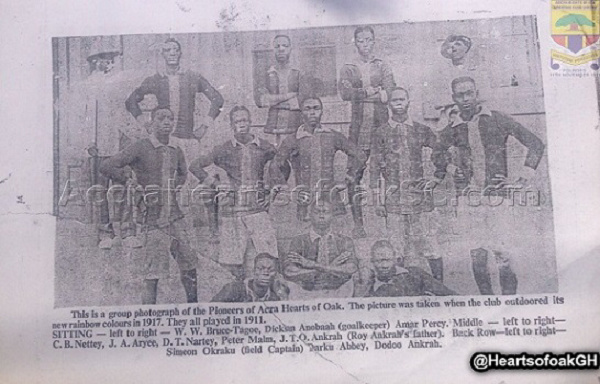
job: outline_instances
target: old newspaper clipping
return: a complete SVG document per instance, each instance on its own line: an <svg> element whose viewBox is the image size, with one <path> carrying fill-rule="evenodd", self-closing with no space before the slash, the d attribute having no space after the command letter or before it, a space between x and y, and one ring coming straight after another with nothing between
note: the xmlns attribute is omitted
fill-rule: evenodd
<svg viewBox="0 0 600 384"><path fill-rule="evenodd" d="M204 382L209 383L592 382L600 381L598 309L598 197L598 105L596 83L600 62L597 47L600 19L597 1L555 1L499 4L463 1L428 4L408 1L406 8L380 2L306 2L307 14L285 23L270 20L303 7L301 2L267 12L261 6L240 2L205 5L217 13L190 28L144 27L129 29L77 29L43 35L48 55L35 58L50 72L43 85L48 114L29 136L46 134L45 192L22 188L11 192L2 224L2 250L26 248L11 259L10 269L25 275L31 253L43 258L40 283L6 277L7 304L19 290L48 292L0 322L12 345L0 348L2 382ZM19 332L36 334L34 343L16 357L8 355L24 342ZM201 3L177 2L178 13L203 12ZM32 202L47 219L17 215ZM375 18L369 7L389 9ZM41 237L54 247L41 249ZM334 13L325 23L318 14ZM3 314L19 308L2 305ZM28 358L37 360L30 372Z"/></svg>

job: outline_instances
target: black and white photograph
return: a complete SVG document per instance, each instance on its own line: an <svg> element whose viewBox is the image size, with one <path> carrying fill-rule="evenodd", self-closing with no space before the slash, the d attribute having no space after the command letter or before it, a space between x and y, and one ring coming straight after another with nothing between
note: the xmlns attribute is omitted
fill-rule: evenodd
<svg viewBox="0 0 600 384"><path fill-rule="evenodd" d="M0 147L0 383L85 383L376 384L475 383L495 384L598 383L600 364L600 261L600 91L600 2L595 0L400 0L236 0L216 1L194 0L0 0L0 113L3 139Z"/></svg>
<svg viewBox="0 0 600 384"><path fill-rule="evenodd" d="M548 141L536 16L511 16L468 20L347 25L296 29L174 34L138 34L56 37L52 38L54 109L54 212L57 217L54 281L56 307L225 302L244 302L416 296L504 295L556 293L558 289L551 183L548 167Z"/></svg>

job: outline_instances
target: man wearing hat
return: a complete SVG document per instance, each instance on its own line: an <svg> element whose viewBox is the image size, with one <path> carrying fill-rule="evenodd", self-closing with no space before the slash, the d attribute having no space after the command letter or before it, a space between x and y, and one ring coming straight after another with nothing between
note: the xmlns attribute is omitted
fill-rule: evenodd
<svg viewBox="0 0 600 384"><path fill-rule="evenodd" d="M90 221L98 224L99 239L98 244L101 249L110 249L114 242L123 238L125 245L135 247L141 246L135 237L135 229L130 212L125 203L125 190L123 186L100 173L99 168L105 160L119 152L126 142L142 138L144 134L125 112L121 102L121 87L126 80L119 71L114 70L115 58L121 55L119 40L111 37L101 37L92 39L87 59L91 73L85 80L72 86L67 109L70 147L75 150L75 157L81 158L83 152L86 159L84 163L90 177L90 184L94 186L91 190L96 195L90 200L100 202L95 206L89 206Z"/></svg>
<svg viewBox="0 0 600 384"><path fill-rule="evenodd" d="M467 58L467 55L471 48L472 43L470 38L466 36L462 35L449 35L446 39L442 45L441 52L442 56L446 58L451 60L454 66L464 66Z"/></svg>
<svg viewBox="0 0 600 384"><path fill-rule="evenodd" d="M91 52L87 59L90 66L90 77L94 76L95 77L106 75L110 73L114 67L115 57L122 55L119 51L115 50L110 50L110 48L107 50L98 50Z"/></svg>
<svg viewBox="0 0 600 384"><path fill-rule="evenodd" d="M424 89L425 103L423 112L425 119L437 120L436 129L441 131L449 122L448 112L454 105L453 100L447 96L446 88L448 82L455 78L463 76L468 76L474 78L478 83L484 97L487 97L489 84L489 78L479 71L478 58L473 48L473 42L471 38L465 35L457 34L451 34L445 38L440 48L440 53L443 58L437 65L433 67L431 72L426 74L426 84Z"/></svg>

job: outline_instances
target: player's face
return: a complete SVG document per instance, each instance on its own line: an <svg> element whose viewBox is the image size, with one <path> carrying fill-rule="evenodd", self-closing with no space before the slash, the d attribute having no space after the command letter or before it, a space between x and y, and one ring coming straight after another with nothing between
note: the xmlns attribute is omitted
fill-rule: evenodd
<svg viewBox="0 0 600 384"><path fill-rule="evenodd" d="M278 63L288 63L291 52L291 44L289 39L285 37L278 37L274 40L274 44L275 57Z"/></svg>
<svg viewBox="0 0 600 384"><path fill-rule="evenodd" d="M331 204L325 202L321 202L313 205L311 211L311 222L314 228L323 229L327 229L330 225L332 221L333 217L332 207Z"/></svg>
<svg viewBox="0 0 600 384"><path fill-rule="evenodd" d="M390 108L394 114L398 114L403 115L407 113L410 103L407 92L400 90L394 90L390 96L389 104Z"/></svg>
<svg viewBox="0 0 600 384"><path fill-rule="evenodd" d="M322 113L322 105L318 100L314 99L308 99L303 103L302 107L302 111L304 122L310 126L315 126L319 124L321 119Z"/></svg>
<svg viewBox="0 0 600 384"><path fill-rule="evenodd" d="M96 63L96 66L97 70L104 73L108 73L113 69L114 65L114 59L104 58L99 58Z"/></svg>
<svg viewBox="0 0 600 384"><path fill-rule="evenodd" d="M357 34L355 40L355 44L360 55L365 57L369 57L371 55L375 41L373 36L370 31L362 31Z"/></svg>
<svg viewBox="0 0 600 384"><path fill-rule="evenodd" d="M171 111L167 109L163 109L156 111L152 124L153 130L155 135L160 136L166 136L170 135L173 129L174 123L174 119L173 115Z"/></svg>
<svg viewBox="0 0 600 384"><path fill-rule="evenodd" d="M274 260L264 259L259 259L256 263L254 270L255 278L255 284L265 287L271 284L276 274L276 268Z"/></svg>
<svg viewBox="0 0 600 384"><path fill-rule="evenodd" d="M180 48L177 43L173 42L169 42L164 45L162 51L162 55L165 61L169 65L179 65L181 54Z"/></svg>
<svg viewBox="0 0 600 384"><path fill-rule="evenodd" d="M456 60L460 60L460 59L464 58L467 53L469 48L466 43L460 40L456 40L451 43L450 44L448 49L451 59Z"/></svg>
<svg viewBox="0 0 600 384"><path fill-rule="evenodd" d="M250 117L248 112L244 110L240 110L233 113L232 120L232 124L235 134L248 134L250 131L250 123L251 125Z"/></svg>
<svg viewBox="0 0 600 384"><path fill-rule="evenodd" d="M393 253L392 249L385 247L381 247L374 252L372 258L372 262L376 272L377 276L381 279L386 280L393 276L395 270L395 266L397 261Z"/></svg>
<svg viewBox="0 0 600 384"><path fill-rule="evenodd" d="M476 88L475 84L469 81L467 81L456 84L453 90L453 99L456 103L462 113L474 113L478 104L478 92Z"/></svg>

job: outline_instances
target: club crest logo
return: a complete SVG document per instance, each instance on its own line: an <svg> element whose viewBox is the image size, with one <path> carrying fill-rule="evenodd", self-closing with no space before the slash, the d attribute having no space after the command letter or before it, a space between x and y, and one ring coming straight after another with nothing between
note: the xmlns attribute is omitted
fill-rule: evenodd
<svg viewBox="0 0 600 384"><path fill-rule="evenodd" d="M552 0L551 31L553 41L560 47L551 51L552 69L559 69L562 63L572 66L577 66L589 63L592 69L599 70L600 51L597 43L600 37L600 25L599 0Z"/></svg>

